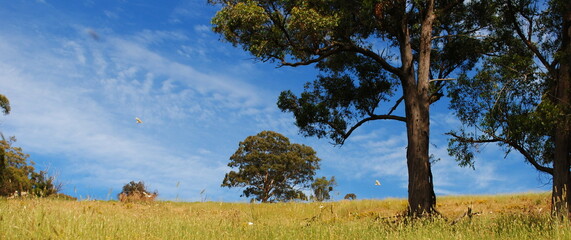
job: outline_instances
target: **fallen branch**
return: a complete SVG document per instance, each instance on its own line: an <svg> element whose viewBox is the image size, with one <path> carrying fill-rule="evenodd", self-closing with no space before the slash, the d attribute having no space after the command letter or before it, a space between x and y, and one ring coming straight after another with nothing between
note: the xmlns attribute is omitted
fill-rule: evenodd
<svg viewBox="0 0 571 240"><path fill-rule="evenodd" d="M462 219L467 216L470 220L474 215L479 215L482 213L478 212L474 212L473 214L471 207L468 207L467 213L466 211L463 215L462 215L455 219L450 225L454 225L460 221Z"/></svg>

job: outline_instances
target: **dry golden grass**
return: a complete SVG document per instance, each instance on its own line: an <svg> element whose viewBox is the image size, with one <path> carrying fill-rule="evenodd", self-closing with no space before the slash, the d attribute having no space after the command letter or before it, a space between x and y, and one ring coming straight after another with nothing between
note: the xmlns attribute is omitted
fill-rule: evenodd
<svg viewBox="0 0 571 240"><path fill-rule="evenodd" d="M344 201L321 203L290 203L260 204L211 202L199 203L168 202L124 203L112 201L69 201L42 199L0 200L0 239L536 239L571 239L571 229L568 221L556 221L549 216L549 193L532 193L515 195L439 197L437 203L443 218L411 222L395 217L406 209L406 200L402 199ZM470 218L463 218L453 225L452 221L465 212L470 207L481 214Z"/></svg>

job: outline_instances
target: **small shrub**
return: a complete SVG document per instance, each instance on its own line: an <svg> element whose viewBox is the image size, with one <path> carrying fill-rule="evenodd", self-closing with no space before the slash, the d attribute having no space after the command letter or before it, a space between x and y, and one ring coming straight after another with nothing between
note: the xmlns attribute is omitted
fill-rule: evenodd
<svg viewBox="0 0 571 240"><path fill-rule="evenodd" d="M150 193L146 188L143 181L136 183L132 180L131 182L123 186L123 191L117 195L120 202L145 202L154 201L158 195L157 191Z"/></svg>
<svg viewBox="0 0 571 240"><path fill-rule="evenodd" d="M77 199L78 198L74 197L61 193L55 193L57 194L50 195L46 198L50 199L65 200L73 201L77 201Z"/></svg>
<svg viewBox="0 0 571 240"><path fill-rule="evenodd" d="M348 193L350 194L346 194L344 198L346 200L355 200L357 198L355 194L353 193Z"/></svg>

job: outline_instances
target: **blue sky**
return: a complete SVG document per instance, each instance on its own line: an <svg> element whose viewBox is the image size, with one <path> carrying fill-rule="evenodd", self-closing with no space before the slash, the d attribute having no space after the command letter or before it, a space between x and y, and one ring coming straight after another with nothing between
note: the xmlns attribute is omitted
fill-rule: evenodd
<svg viewBox="0 0 571 240"><path fill-rule="evenodd" d="M313 67L277 68L275 64L258 62L242 50L222 41L211 30L210 20L217 10L202 0L174 1L139 1L117 0L100 1L0 0L0 92L9 98L13 109L10 115L0 117L0 130L6 136L16 136L20 147L30 154L38 170L48 170L64 184L63 192L79 198L114 199L122 186L130 181L144 181L151 190L158 190L161 200L197 201L204 198L214 201L248 201L240 197L241 189L220 188L224 174L230 170L227 165L239 142L266 129L282 133L292 141L312 146L322 160L318 176L335 176L338 184L332 196L340 200L346 193L354 193L360 198L407 197L407 176L405 155L406 137L404 123L387 121L370 123L358 129L342 147L334 147L327 139L305 138L299 135L291 114L281 112L276 105L277 96L284 90L301 91L304 83L313 80L317 73ZM431 115L431 152L442 160L433 165L436 195L463 194L491 194L550 190L549 178L538 173L517 154L506 156L493 145L484 146L477 157L476 170L459 167L446 151L447 139L444 133L460 126L443 100L433 105ZM135 117L142 119L144 124L136 124ZM383 186L373 185L378 178Z"/></svg>

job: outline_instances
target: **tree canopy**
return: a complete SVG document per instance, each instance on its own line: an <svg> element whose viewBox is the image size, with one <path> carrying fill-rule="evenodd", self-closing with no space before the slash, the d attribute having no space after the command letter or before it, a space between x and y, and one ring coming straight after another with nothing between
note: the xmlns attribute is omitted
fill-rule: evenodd
<svg viewBox="0 0 571 240"><path fill-rule="evenodd" d="M242 196L247 197L253 196L257 200L263 202L288 201L294 199L305 199L307 198L301 189L309 187L319 166L320 159L316 156L316 152L311 147L294 143L290 143L288 138L278 133L270 131L262 131L256 135L247 137L244 141L240 142L238 150L230 157L229 167L238 169L226 174L222 184L223 187L240 187L245 188L243 192Z"/></svg>

